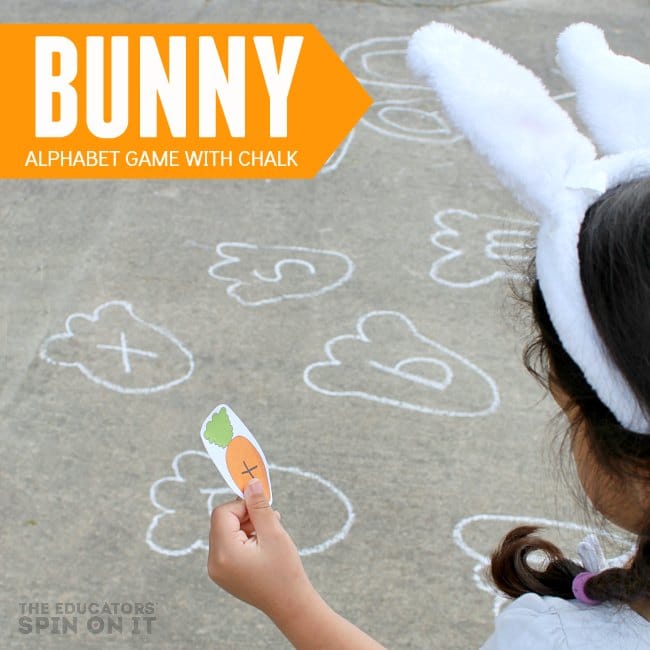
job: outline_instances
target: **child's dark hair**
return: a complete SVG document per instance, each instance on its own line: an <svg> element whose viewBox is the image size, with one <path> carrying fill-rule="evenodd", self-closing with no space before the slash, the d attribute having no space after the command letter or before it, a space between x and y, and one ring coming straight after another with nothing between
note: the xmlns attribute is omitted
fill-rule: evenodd
<svg viewBox="0 0 650 650"><path fill-rule="evenodd" d="M650 178L624 183L606 192L587 211L582 226L578 245L582 286L592 318L602 341L646 413L650 413ZM539 285L535 278L533 262L529 297L537 334L524 351L524 362L528 370L547 388L552 385L560 389L569 399L567 411L572 415L568 435L573 436L580 426L586 437L590 454L603 474L623 480L633 479L647 482L650 496L650 435L635 434L621 426L586 381L582 372L565 351L551 322ZM491 574L496 587L513 598L528 592L572 599L572 579L585 569L564 556L556 546L536 535L536 527L523 526L510 531L492 557ZM627 603L650 597L650 506L646 512L641 513L637 553L628 567L608 569L591 578L585 585L585 593L594 600ZM534 551L540 551L549 559L545 569L537 570L528 565L527 556Z"/></svg>

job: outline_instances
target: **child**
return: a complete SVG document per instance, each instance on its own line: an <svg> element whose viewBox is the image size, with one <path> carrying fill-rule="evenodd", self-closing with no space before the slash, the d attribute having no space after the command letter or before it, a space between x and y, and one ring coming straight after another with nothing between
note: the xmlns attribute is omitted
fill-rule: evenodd
<svg viewBox="0 0 650 650"><path fill-rule="evenodd" d="M544 382L568 418L571 448L581 483L595 508L612 522L638 535L638 550L626 568L606 568L595 548L588 568L566 558L555 546L537 537L532 526L511 530L493 556L491 571L496 586L516 600L501 613L485 649L590 648L650 648L650 119L650 68L630 58L612 54L601 31L588 24L573 25L560 35L558 63L577 90L577 108L605 156L598 159L593 144L583 136L534 75L496 48L435 22L416 32L409 46L409 64L432 84L457 126L541 221L529 299L539 336L524 353L527 367ZM210 577L231 593L265 612L297 648L358 649L382 647L327 606L310 584L293 543L264 498L261 484L254 480L247 485L244 499L213 510L208 567ZM526 562L527 556L537 549L549 558L544 569L535 569Z"/></svg>

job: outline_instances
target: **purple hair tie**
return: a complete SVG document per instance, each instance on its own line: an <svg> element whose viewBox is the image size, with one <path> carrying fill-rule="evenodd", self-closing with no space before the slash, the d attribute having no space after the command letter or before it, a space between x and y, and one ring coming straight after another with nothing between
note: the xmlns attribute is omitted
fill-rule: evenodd
<svg viewBox="0 0 650 650"><path fill-rule="evenodd" d="M589 579L598 574L591 572L582 572L575 576L572 582L572 591L576 599L581 602L588 605L597 605L601 602L592 599L586 595L584 588L586 583Z"/></svg>

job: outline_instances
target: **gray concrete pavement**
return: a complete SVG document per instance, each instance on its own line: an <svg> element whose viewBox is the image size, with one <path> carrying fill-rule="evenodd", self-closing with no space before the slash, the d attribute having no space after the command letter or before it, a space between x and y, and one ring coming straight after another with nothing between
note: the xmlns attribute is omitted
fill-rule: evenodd
<svg viewBox="0 0 650 650"><path fill-rule="evenodd" d="M432 93L414 86L401 60L406 36L430 19L442 19L495 43L540 75L555 96L570 90L554 66L554 37L569 23L585 19L604 27L613 49L650 61L648 2L603 0L470 2L218 0L164 1L3 0L0 17L5 22L313 22L377 101L317 179L301 182L80 182L0 182L2 296L0 320L1 646L13 649L111 647L255 649L288 647L262 614L228 596L208 580L205 567L209 507L225 499L223 484L204 455L198 433L204 417L220 402L229 403L257 436L271 462L275 504L301 550L312 581L331 604L390 648L476 648L492 631L494 596L477 588L474 572L505 530L523 516L581 523L584 517L555 477L547 423L554 410L520 364L521 330L513 326L506 303L508 267L486 255L486 245L498 257L502 238L518 254L536 226L445 120ZM89 613L78 614L78 630L64 635L20 627L21 603L49 603L49 625L56 603L106 602L124 605L122 631L88 631ZM132 632L135 603L153 603L152 632ZM560 527L550 533L570 549L579 535ZM572 98L559 100L572 113Z"/></svg>

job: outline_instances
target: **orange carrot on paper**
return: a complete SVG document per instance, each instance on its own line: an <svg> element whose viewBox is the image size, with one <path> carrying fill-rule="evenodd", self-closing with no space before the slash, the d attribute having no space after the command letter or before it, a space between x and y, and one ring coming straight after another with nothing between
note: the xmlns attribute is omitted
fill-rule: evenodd
<svg viewBox="0 0 650 650"><path fill-rule="evenodd" d="M223 405L215 410L204 424L202 435L206 449L217 467L231 487L236 486L238 492L241 496L248 481L254 478L259 478L267 498L271 502L271 492L268 474L268 468L263 455L254 443L254 438L235 414L229 415L229 408ZM235 431L233 427L233 419L235 426Z"/></svg>

